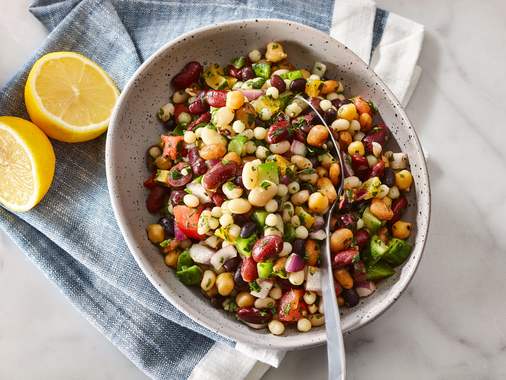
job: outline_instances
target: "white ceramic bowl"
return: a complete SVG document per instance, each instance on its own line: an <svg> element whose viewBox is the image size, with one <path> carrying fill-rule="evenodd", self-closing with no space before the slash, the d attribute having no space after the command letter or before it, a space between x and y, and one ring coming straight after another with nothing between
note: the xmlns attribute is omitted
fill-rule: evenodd
<svg viewBox="0 0 506 380"><path fill-rule="evenodd" d="M231 315L212 307L197 289L188 288L179 282L172 270L166 267L162 258L146 236L145 227L156 219L145 208L146 191L141 184L148 174L144 160L147 147L157 142L163 130L155 115L160 106L168 102L171 93L170 80L188 61L195 60L205 65L215 62L225 64L233 57L264 47L270 41L275 40L283 44L291 62L298 66L312 66L315 60L327 63L329 78L337 78L345 82L347 94L359 94L374 101L395 138L392 148L401 149L408 154L415 185L412 191L407 219L417 222L413 236L414 249L410 257L394 276L381 283L377 291L353 309L345 310L342 320L343 329L348 332L357 329L380 315L398 298L413 276L421 257L428 229L430 210L430 195L428 175L422 150L415 132L401 106L383 82L354 54L343 45L320 31L291 21L270 19L260 19L231 22L198 29L168 43L151 56L136 72L124 89L113 114L107 137L106 158L108 185L115 214L124 237L140 268L163 296L188 316L213 331L235 341L267 347L286 349L295 349L322 344L326 338L324 328L317 328L303 334L291 329L281 338L262 330L254 330L239 322Z"/></svg>

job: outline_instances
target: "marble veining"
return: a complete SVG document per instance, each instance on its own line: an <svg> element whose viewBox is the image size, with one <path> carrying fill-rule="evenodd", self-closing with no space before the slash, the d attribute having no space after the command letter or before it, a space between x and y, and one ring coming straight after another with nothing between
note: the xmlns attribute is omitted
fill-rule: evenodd
<svg viewBox="0 0 506 380"><path fill-rule="evenodd" d="M425 149L431 155L428 161L432 190L432 218L426 249L417 274L402 297L380 318L345 338L349 380L373 379L378 380L417 379L458 380L506 380L506 305L504 293L506 286L506 235L505 231L506 199L506 129L503 124L506 116L505 86L506 3L501 0L481 2L468 0L426 1L377 0L381 7L424 24L426 28L424 46L419 64L424 71L407 111ZM147 379L75 311L59 293L0 232L0 378L19 379ZM42 29L26 9L29 0L4 0L0 21L0 46L9 48L9 55L0 58L0 83L4 83L44 37ZM289 353L279 369L271 369L263 379L269 380L307 379L326 380L326 360L324 347Z"/></svg>

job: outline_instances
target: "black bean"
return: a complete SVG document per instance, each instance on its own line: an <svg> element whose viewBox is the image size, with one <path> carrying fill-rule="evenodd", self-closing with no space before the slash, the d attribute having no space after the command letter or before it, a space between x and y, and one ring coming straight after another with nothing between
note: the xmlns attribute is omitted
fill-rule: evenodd
<svg viewBox="0 0 506 380"><path fill-rule="evenodd" d="M359 297L356 291L352 288L353 289L343 289L341 295L343 298L347 307L352 307L356 306L359 302Z"/></svg>
<svg viewBox="0 0 506 380"><path fill-rule="evenodd" d="M226 261L225 262L223 265L224 269L228 272L235 272L242 259L240 257L236 256L236 257L230 259Z"/></svg>
<svg viewBox="0 0 506 380"><path fill-rule="evenodd" d="M285 91L286 89L286 84L282 78L278 75L273 75L270 80L271 85L279 90L279 93L281 93Z"/></svg>
<svg viewBox="0 0 506 380"><path fill-rule="evenodd" d="M294 80L290 83L290 89L291 91L296 93L299 92L304 92L307 80L303 78L299 78Z"/></svg>
<svg viewBox="0 0 506 380"><path fill-rule="evenodd" d="M331 108L325 112L323 116L326 122L330 125L337 117L337 111L333 108Z"/></svg>
<svg viewBox="0 0 506 380"><path fill-rule="evenodd" d="M174 227L174 221L172 216L168 215L167 216L160 218L158 222L164 229L166 238L172 238L175 236Z"/></svg>
<svg viewBox="0 0 506 380"><path fill-rule="evenodd" d="M243 280L241 273L241 265L238 265L238 266L234 274L234 278L235 288L238 290L249 290L249 286L248 283Z"/></svg>
<svg viewBox="0 0 506 380"><path fill-rule="evenodd" d="M384 171L383 181L385 185L391 187L395 185L395 175L394 171L390 168L385 168Z"/></svg>
<svg viewBox="0 0 506 380"><path fill-rule="evenodd" d="M301 239L296 239L293 243L292 248L293 246L292 251L296 254L302 257L306 256L305 255L305 240Z"/></svg>
<svg viewBox="0 0 506 380"><path fill-rule="evenodd" d="M250 236L254 233L256 232L257 225L253 222L247 222L242 228L240 233L240 237L242 238L246 238Z"/></svg>

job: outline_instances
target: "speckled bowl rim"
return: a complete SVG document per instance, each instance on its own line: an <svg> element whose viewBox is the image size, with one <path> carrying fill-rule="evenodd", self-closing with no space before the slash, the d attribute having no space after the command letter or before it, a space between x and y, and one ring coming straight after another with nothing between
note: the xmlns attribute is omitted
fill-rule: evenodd
<svg viewBox="0 0 506 380"><path fill-rule="evenodd" d="M165 44L150 56L135 72L125 86L117 102L110 120L106 144L106 174L110 197L113 209L118 225L130 251L140 268L152 284L162 296L193 320L211 331L234 341L252 343L241 336L227 332L226 326L229 322L224 318L225 323L219 324L220 328L216 328L203 321L182 303L176 295L172 295L164 290L160 283L158 274L149 267L149 263L144 261L143 252L137 248L134 239L129 236L126 219L119 198L113 195L119 192L116 176L116 169L114 163L113 145L112 136L115 129L119 127L117 121L128 96L137 78L164 52L182 41L195 35L234 25L253 23L258 23L292 25L298 27L300 31L319 35L326 39L331 39L345 47L345 53L353 60L353 64L363 65L372 76L380 88L398 111L399 115L405 122L405 127L411 130L418 157L418 161L421 165L422 179L426 186L427 204L422 205L426 221L425 228L416 232L424 237L420 244L420 254L416 259L408 276L399 279L395 284L395 293L389 294L390 299L373 313L369 314L367 319L362 319L345 330L344 334L348 334L372 322L389 309L406 289L417 271L425 248L431 215L431 194L429 176L425 159L419 139L401 104L396 97L377 74L373 72L365 62L343 44L325 33L312 27L289 20L257 18L259 19L245 19L213 24L192 30ZM276 337L278 343L272 344L253 343L257 346L280 349L302 349L321 345L326 342L325 330L321 329L320 333L315 337L308 337L307 342L295 345L286 341L283 336Z"/></svg>

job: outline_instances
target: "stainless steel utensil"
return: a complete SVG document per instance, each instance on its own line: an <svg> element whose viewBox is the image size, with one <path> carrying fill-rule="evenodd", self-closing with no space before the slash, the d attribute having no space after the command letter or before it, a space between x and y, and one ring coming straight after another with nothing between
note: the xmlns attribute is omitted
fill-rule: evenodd
<svg viewBox="0 0 506 380"><path fill-rule="evenodd" d="M325 216L325 225L326 237L321 256L322 260L321 276L322 284L322 291L324 303L325 319L327 338L328 370L328 376L329 380L344 380L346 376L346 372L345 353L340 320L340 315L336 299L330 251L330 224L331 216L339 200L344 188L344 177L343 172L344 168L343 161L339 146L334 137L331 130L325 120L322 116L309 101L297 94L295 98L304 102L314 111L328 131L341 168L340 183L337 193L337 198L328 211ZM339 360L334 359L339 358Z"/></svg>

